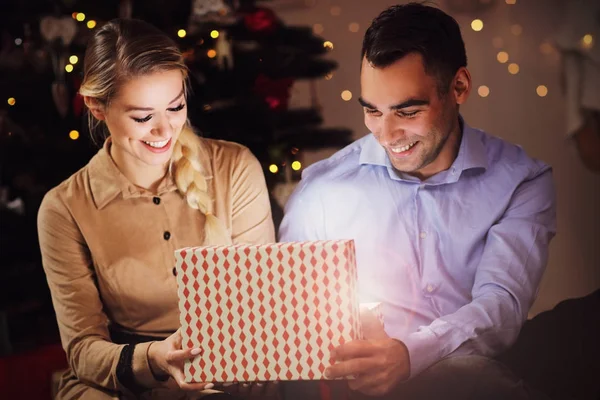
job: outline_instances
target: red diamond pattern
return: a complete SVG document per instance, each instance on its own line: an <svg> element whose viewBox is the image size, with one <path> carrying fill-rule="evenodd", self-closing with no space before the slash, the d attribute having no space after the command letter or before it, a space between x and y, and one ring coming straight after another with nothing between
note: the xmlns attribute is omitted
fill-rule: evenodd
<svg viewBox="0 0 600 400"><path fill-rule="evenodd" d="M355 290L356 276L353 241L336 241L300 242L282 244L218 246L182 249L176 252L177 281L180 288L180 306L183 341L187 347L199 347L207 351L202 355L186 362L184 366L186 382L205 382L324 379L323 371L329 364L329 356L331 349L342 343L359 338L358 307Z"/></svg>

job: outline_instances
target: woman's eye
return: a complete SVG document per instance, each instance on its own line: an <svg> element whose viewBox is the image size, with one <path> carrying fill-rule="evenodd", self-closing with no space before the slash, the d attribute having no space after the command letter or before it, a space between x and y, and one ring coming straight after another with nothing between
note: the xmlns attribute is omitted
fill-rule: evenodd
<svg viewBox="0 0 600 400"><path fill-rule="evenodd" d="M135 121L139 123L143 123L149 121L152 117L152 115L149 115L145 117L140 119L138 118L133 118L134 120Z"/></svg>

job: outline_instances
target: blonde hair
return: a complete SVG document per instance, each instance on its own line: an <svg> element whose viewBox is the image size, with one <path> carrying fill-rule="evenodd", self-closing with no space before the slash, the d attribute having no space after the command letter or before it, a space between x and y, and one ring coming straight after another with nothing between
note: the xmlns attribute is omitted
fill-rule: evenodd
<svg viewBox="0 0 600 400"><path fill-rule="evenodd" d="M173 70L180 70L183 76L184 89L188 90L188 70L181 52L176 44L160 30L143 21L132 19L116 19L107 23L95 32L88 43L84 61L84 77L79 91L81 95L92 98L102 106L107 107L125 82L135 77L158 72ZM177 188L186 199L189 206L205 214L205 244L231 244L231 237L223 222L214 215L213 202L210 196L206 173L200 164L202 145L201 140L187 121L175 144L169 170L173 175ZM96 120L91 112L88 112L88 123L93 137L101 125L106 135L106 128L102 121Z"/></svg>

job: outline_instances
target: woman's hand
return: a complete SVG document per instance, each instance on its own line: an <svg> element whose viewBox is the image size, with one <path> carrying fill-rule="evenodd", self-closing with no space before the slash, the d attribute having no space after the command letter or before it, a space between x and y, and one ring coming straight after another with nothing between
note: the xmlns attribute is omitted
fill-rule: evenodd
<svg viewBox="0 0 600 400"><path fill-rule="evenodd" d="M148 360L153 373L156 376L171 377L178 387L184 390L195 391L200 391L206 389L210 389L215 386L211 383L186 383L184 379L183 366L185 360L194 358L201 354L201 349L197 348L193 349L182 350L182 337L179 329L174 334L163 340L152 343L148 350Z"/></svg>

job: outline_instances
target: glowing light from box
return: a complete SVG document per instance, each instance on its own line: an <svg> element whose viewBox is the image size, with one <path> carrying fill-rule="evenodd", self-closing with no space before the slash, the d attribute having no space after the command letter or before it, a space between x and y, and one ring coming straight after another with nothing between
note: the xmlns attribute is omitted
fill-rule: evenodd
<svg viewBox="0 0 600 400"><path fill-rule="evenodd" d="M325 75L325 79L327 80L331 80L333 76L333 73L329 72L331 73L327 73L329 74Z"/></svg>
<svg viewBox="0 0 600 400"><path fill-rule="evenodd" d="M95 20L90 20L87 22L87 26L90 30L91 29L95 28L97 24Z"/></svg>
<svg viewBox="0 0 600 400"><path fill-rule="evenodd" d="M219 31L215 30L213 30L212 32L211 30L210 36L214 39L218 38L219 36Z"/></svg>
<svg viewBox="0 0 600 400"><path fill-rule="evenodd" d="M479 19L476 19L471 22L471 28L475 31L481 31L483 28L483 21Z"/></svg>
<svg viewBox="0 0 600 400"><path fill-rule="evenodd" d="M509 73L515 75L519 72L520 69L518 64L514 63L510 63L512 64L509 64L508 69Z"/></svg>
<svg viewBox="0 0 600 400"><path fill-rule="evenodd" d="M179 29L177 33L178 37L183 38L187 35L187 33L185 29Z"/></svg>
<svg viewBox="0 0 600 400"><path fill-rule="evenodd" d="M490 88L484 85L480 85L478 89L478 94L482 97L487 97L490 93Z"/></svg>
<svg viewBox="0 0 600 400"><path fill-rule="evenodd" d="M333 43L330 41L325 41L323 44L324 47L330 50L332 50L334 47Z"/></svg>
<svg viewBox="0 0 600 400"><path fill-rule="evenodd" d="M78 57L75 55L73 55L69 57L69 60L71 64L76 64L78 61Z"/></svg>
<svg viewBox="0 0 600 400"><path fill-rule="evenodd" d="M302 167L301 163L298 161L293 161L291 165L292 169L296 171L299 171Z"/></svg>
<svg viewBox="0 0 600 400"><path fill-rule="evenodd" d="M592 47L593 45L593 37L591 34L587 34L583 36L581 40L583 47L588 49Z"/></svg>
<svg viewBox="0 0 600 400"><path fill-rule="evenodd" d="M23 40L20 38L16 38L15 41L15 45L19 46L20 45L22 44Z"/></svg>
<svg viewBox="0 0 600 400"><path fill-rule="evenodd" d="M208 49L207 56L210 58L215 58L217 54L216 50L212 49L210 49L209 51Z"/></svg>
<svg viewBox="0 0 600 400"><path fill-rule="evenodd" d="M498 62L502 63L506 63L509 59L509 56L507 52L503 51L502 51L497 54L497 58Z"/></svg>
<svg viewBox="0 0 600 400"><path fill-rule="evenodd" d="M16 99L13 97L9 97L11 98L8 98L7 102L10 106L14 106L16 103Z"/></svg>
<svg viewBox="0 0 600 400"><path fill-rule="evenodd" d="M76 130L71 130L69 134L70 139L75 140L77 140L79 137L80 136L78 131Z"/></svg>
<svg viewBox="0 0 600 400"><path fill-rule="evenodd" d="M84 13L77 13L76 18L76 20L80 22L84 21L86 16L85 15Z"/></svg>
<svg viewBox="0 0 600 400"><path fill-rule="evenodd" d="M65 71L68 73L72 72L74 68L73 65L69 64L68 63L65 67Z"/></svg>
<svg viewBox="0 0 600 400"><path fill-rule="evenodd" d="M544 85L539 85L538 87L537 85L536 91L537 95L541 97L545 97L548 93L548 90L546 86Z"/></svg>
<svg viewBox="0 0 600 400"><path fill-rule="evenodd" d="M341 97L344 101L348 101L352 99L352 92L349 90L345 90L341 93Z"/></svg>
<svg viewBox="0 0 600 400"><path fill-rule="evenodd" d="M358 23L354 22L349 24L349 31L355 33L359 32L360 26Z"/></svg>
<svg viewBox="0 0 600 400"><path fill-rule="evenodd" d="M506 4L511 5L512 5L516 4L517 0L506 0Z"/></svg>
<svg viewBox="0 0 600 400"><path fill-rule="evenodd" d="M274 164L271 164L269 167L269 171L274 174L276 174L279 170L278 166Z"/></svg>

